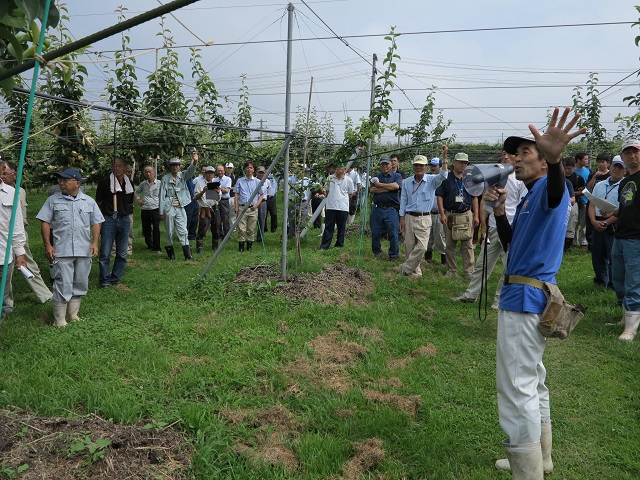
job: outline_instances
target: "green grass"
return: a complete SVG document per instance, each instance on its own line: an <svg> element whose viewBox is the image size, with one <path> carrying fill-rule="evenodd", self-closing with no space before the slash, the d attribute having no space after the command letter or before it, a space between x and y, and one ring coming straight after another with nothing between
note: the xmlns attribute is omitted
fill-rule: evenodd
<svg viewBox="0 0 640 480"><path fill-rule="evenodd" d="M19 274L15 276L16 311L0 329L0 406L14 405L40 415L61 416L91 413L127 425L143 418L161 422L181 421L177 426L194 447L193 478L290 479L339 478L343 465L354 455L354 444L374 437L381 440L386 455L371 477L425 479L504 479L510 477L493 469L494 460L501 457L503 434L498 424L494 375L496 312L490 309L486 322L478 320L477 305L454 304L448 300L466 288L464 278L444 279L444 267L432 264L418 282L397 277L389 271L394 264L372 258L369 238L365 237L360 267L371 274L376 288L362 304L341 307L286 300L268 286L261 288L233 285L234 275L243 265L280 262L280 238L267 233L266 256L262 248L239 255L235 241L230 242L204 283L196 281L212 254L198 255L195 262L171 261L144 250L137 210L133 264L126 269L123 282L131 291L97 288L97 261L92 268L89 293L80 310L86 321L58 330L43 324L52 307L38 305ZM640 434L638 361L640 340L630 344L617 341L618 328L603 325L620 317L613 293L593 286L590 258L586 249L568 253L557 279L568 301L585 303L589 312L568 341L551 340L545 354L554 425L554 477L570 479L639 479L640 461L636 451ZM288 368L298 358L314 358L311 340L341 328L340 340L361 344L367 351L344 368L352 387L340 393ZM282 440L300 463L296 471L255 463L234 451L235 444L259 445L261 431L251 415L280 404L297 420L298 428ZM303 240L303 271L316 271L323 263L344 261L349 266L357 266L358 236L348 236L345 249L320 252L317 230ZM395 407L367 399L366 390L420 397L421 405L415 418ZM38 221L33 218L45 197L31 194L29 231L34 254L45 268ZM428 343L436 349L435 355L412 358L400 369L389 365ZM253 412L242 421L233 424L225 418L224 411ZM367 336L362 329L379 329L380 337ZM490 280L490 298L499 277L495 273ZM390 386L389 378L401 381Z"/></svg>

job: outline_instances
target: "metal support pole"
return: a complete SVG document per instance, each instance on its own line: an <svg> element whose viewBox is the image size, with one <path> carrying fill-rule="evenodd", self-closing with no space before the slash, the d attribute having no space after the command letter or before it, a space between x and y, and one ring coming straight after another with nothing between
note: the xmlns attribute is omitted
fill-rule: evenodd
<svg viewBox="0 0 640 480"><path fill-rule="evenodd" d="M289 175L289 143L287 142L284 154L284 169L283 178L284 182L283 195L283 217L282 240L281 273L282 280L286 282L287 272L287 254L288 232ZM293 44L292 40L293 34L293 18L294 6L290 2L287 7L288 15L288 30L287 45L286 68L286 86L285 109L285 132L289 133L291 130L290 116L291 112L291 88L292 66L292 52Z"/></svg>
<svg viewBox="0 0 640 480"><path fill-rule="evenodd" d="M234 222L214 253L202 274L199 276L201 281L208 273L217 258L230 238L245 213L252 203L268 177L272 172L275 166L283 154L288 148L292 137L296 134L295 130L286 136L282 147L272 162L267 169L263 177L245 205L236 217Z"/></svg>
<svg viewBox="0 0 640 480"><path fill-rule="evenodd" d="M398 111L398 132L401 128L401 114L402 110L400 108ZM401 137L402 136L398 135L398 139L397 146L400 147L401 143Z"/></svg>

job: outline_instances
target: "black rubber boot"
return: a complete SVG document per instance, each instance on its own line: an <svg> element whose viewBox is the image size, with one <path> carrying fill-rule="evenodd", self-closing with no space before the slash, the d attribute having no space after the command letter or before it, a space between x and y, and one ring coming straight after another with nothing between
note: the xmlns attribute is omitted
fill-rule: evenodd
<svg viewBox="0 0 640 480"><path fill-rule="evenodd" d="M570 251L572 244L574 240L573 238L565 238L564 241L564 250L563 250L565 253Z"/></svg>
<svg viewBox="0 0 640 480"><path fill-rule="evenodd" d="M247 243L247 248L246 246L247 251L251 251L252 250L252 246L253 242L249 241L245 242Z"/></svg>
<svg viewBox="0 0 640 480"><path fill-rule="evenodd" d="M176 257L175 256L174 247L172 246L165 246L165 249L169 260L175 260Z"/></svg>
<svg viewBox="0 0 640 480"><path fill-rule="evenodd" d="M446 256L445 254L441 254L441 263L442 265L446 265Z"/></svg>
<svg viewBox="0 0 640 480"><path fill-rule="evenodd" d="M203 252L203 242L200 240L196 240L196 250L198 254L202 254Z"/></svg>
<svg viewBox="0 0 640 480"><path fill-rule="evenodd" d="M212 249L214 252L218 249L219 245L218 241L217 240L213 240L212 243Z"/></svg>
<svg viewBox="0 0 640 480"><path fill-rule="evenodd" d="M244 252L245 249L244 242L238 242L239 250L239 252Z"/></svg>
<svg viewBox="0 0 640 480"><path fill-rule="evenodd" d="M191 260L193 259L190 245L183 245L182 248L185 260Z"/></svg>
<svg viewBox="0 0 640 480"><path fill-rule="evenodd" d="M431 250L427 250L425 253L425 260L428 260L426 261L432 260L433 256L433 251Z"/></svg>

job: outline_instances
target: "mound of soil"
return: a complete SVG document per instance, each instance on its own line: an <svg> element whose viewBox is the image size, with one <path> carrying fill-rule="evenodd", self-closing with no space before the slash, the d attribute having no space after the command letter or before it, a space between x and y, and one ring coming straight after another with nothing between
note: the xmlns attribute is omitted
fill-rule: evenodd
<svg viewBox="0 0 640 480"><path fill-rule="evenodd" d="M76 418L53 418L34 416L25 412L0 410L0 465L9 478L32 479L54 479L59 480L74 479L155 479L159 478L175 480L187 478L190 462L191 452L182 436L170 428L143 421L133 426L117 425L95 416Z"/></svg>
<svg viewBox="0 0 640 480"><path fill-rule="evenodd" d="M367 301L367 295L373 291L374 286L370 275L366 272L339 264L327 264L319 273L304 273L287 277L287 282L280 282L280 271L278 265L254 265L245 267L238 272L235 283L241 285L254 285L257 291L263 287L273 293L295 300L310 300L320 303L334 305L363 304Z"/></svg>

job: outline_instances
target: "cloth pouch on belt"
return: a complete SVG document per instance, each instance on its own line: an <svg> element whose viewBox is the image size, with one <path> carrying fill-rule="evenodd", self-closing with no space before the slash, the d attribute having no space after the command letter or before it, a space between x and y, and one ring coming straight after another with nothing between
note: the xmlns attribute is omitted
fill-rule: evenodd
<svg viewBox="0 0 640 480"><path fill-rule="evenodd" d="M571 305L565 300L557 285L545 282L547 297L547 305L542 315L538 328L539 332L544 336L548 338L555 338L566 339L585 314L586 309L581 304Z"/></svg>
<svg viewBox="0 0 640 480"><path fill-rule="evenodd" d="M453 220L452 225L452 239L455 241L466 241L471 239L473 235L473 224L471 220L472 218L470 214L470 209L469 211L461 214L454 214L452 217Z"/></svg>

